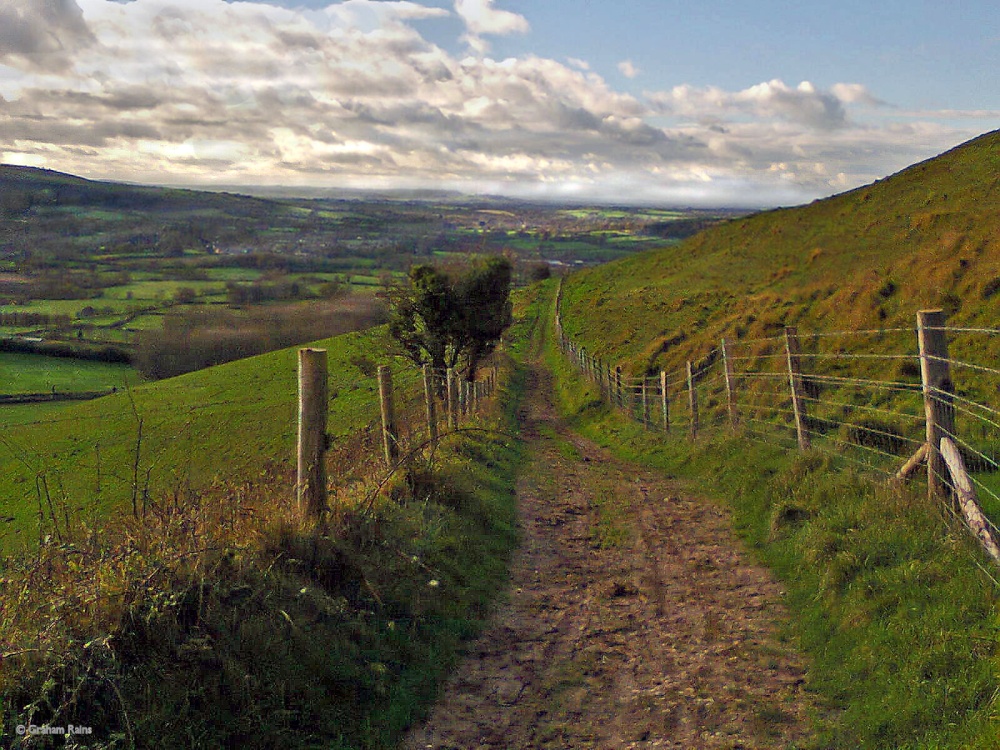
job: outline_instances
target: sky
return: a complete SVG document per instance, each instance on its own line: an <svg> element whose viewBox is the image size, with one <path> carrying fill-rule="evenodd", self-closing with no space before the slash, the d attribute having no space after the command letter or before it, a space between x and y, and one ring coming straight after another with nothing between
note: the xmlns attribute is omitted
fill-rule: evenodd
<svg viewBox="0 0 1000 750"><path fill-rule="evenodd" d="M95 179L193 186L300 186L359 189L432 188L550 200L696 206L795 205L868 183L1000 126L1000 11L994 1L884 0L741 0L291 0L0 0L0 162L49 168Z"/></svg>

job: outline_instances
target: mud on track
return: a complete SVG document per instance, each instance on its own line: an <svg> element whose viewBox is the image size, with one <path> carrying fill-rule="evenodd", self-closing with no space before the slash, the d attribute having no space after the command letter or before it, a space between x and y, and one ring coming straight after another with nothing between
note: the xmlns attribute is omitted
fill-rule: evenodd
<svg viewBox="0 0 1000 750"><path fill-rule="evenodd" d="M549 373L534 368L521 424L533 459L518 488L523 543L513 559L511 595L448 684L425 726L413 730L402 746L409 750L501 748L791 748L808 735L809 697L802 692L804 663L776 636L784 614L781 589L765 570L752 564L740 550L724 512L708 500L682 494L674 483L643 469L617 460L595 445L565 429L554 414Z"/></svg>

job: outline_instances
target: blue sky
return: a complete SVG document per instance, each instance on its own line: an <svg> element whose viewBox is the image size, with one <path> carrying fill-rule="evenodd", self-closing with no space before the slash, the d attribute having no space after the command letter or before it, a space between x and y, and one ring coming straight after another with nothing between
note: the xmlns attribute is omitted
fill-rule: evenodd
<svg viewBox="0 0 1000 750"><path fill-rule="evenodd" d="M543 198L684 205L784 205L802 202L864 184L1000 126L1000 10L987 2L830 2L622 0L381 0L229 2L225 0L0 0L0 161L64 170L89 177L172 184L300 185L363 188L432 187Z"/></svg>

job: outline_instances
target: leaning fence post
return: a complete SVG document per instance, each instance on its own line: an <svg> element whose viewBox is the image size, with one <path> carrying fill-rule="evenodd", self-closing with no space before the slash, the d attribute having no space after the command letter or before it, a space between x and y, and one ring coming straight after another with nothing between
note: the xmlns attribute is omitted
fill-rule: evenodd
<svg viewBox="0 0 1000 750"><path fill-rule="evenodd" d="M447 405L448 411L448 423L451 430L457 430L459 422L458 415L458 402L457 379L453 368L448 368L446 376Z"/></svg>
<svg viewBox="0 0 1000 750"><path fill-rule="evenodd" d="M432 448L436 445L439 437L437 420L433 378L433 370L431 364L423 364L423 379L426 409L426 414L430 439Z"/></svg>
<svg viewBox="0 0 1000 750"><path fill-rule="evenodd" d="M800 359L801 351L796 327L785 327L785 340L789 379L799 450L807 450L810 446L810 441L806 426L806 413L802 380Z"/></svg>
<svg viewBox="0 0 1000 750"><path fill-rule="evenodd" d="M946 465L940 451L940 442L942 437L955 435L955 419L952 395L953 390L948 359L948 346L945 330L946 316L942 310L924 310L917 313L918 339L926 424L928 479L929 494L931 498L947 494Z"/></svg>
<svg viewBox="0 0 1000 750"><path fill-rule="evenodd" d="M327 510L327 488L325 458L328 402L327 383L327 351L323 349L299 349L299 410L297 460L297 499L299 512L311 519L320 520Z"/></svg>
<svg viewBox="0 0 1000 750"><path fill-rule="evenodd" d="M688 360L686 365L687 375L690 416L690 435L692 440L697 438L699 424L698 405L692 363Z"/></svg>
<svg viewBox="0 0 1000 750"><path fill-rule="evenodd" d="M392 376L391 369L387 366L379 366L378 373L384 453L388 467L393 467L397 462L399 453L398 436L394 407Z"/></svg>
<svg viewBox="0 0 1000 750"><path fill-rule="evenodd" d="M669 401L667 372L660 370L660 387L661 403L663 422L664 432L670 432L669 409Z"/></svg>
<svg viewBox="0 0 1000 750"><path fill-rule="evenodd" d="M726 338L722 338L721 349L723 359L728 409L731 425L735 430L738 426L739 422L739 418L736 401L736 383L734 373L734 368L730 345Z"/></svg>

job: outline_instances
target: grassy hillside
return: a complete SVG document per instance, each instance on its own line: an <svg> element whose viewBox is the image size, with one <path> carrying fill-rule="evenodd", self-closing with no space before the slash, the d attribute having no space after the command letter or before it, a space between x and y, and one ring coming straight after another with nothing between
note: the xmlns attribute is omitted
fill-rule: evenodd
<svg viewBox="0 0 1000 750"><path fill-rule="evenodd" d="M622 457L658 469L688 483L691 492L715 498L730 509L736 529L748 549L782 579L794 624L787 634L810 659L805 689L816 695L818 739L809 748L904 750L991 750L997 747L996 730L1000 707L997 583L977 544L941 506L927 503L923 486L898 486L858 471L835 455L816 450L803 453L727 430L706 430L695 444L676 432L670 437L646 429L600 400L597 386L582 377L553 342L554 288L537 290L532 307L548 339L544 358L555 374L560 409L572 427Z"/></svg>
<svg viewBox="0 0 1000 750"><path fill-rule="evenodd" d="M87 517L114 507L128 507L137 486L140 500L147 493L153 500L169 493L182 495L215 479L232 480L254 477L266 463L294 467L297 408L297 346L132 389L91 402L36 412L19 408L0 424L0 515L7 521L0 526L0 550L25 546L37 538L40 503L44 500L44 515ZM391 363L384 327L315 342L329 351L330 432L335 438L352 433L378 415L375 365Z"/></svg>
<svg viewBox="0 0 1000 750"><path fill-rule="evenodd" d="M574 274L565 286L563 310L566 330L598 357L622 362L635 373L651 367L671 369L717 345L720 337L753 338L775 335L786 325L797 325L803 330L839 330L855 328L912 327L917 309L940 306L949 312L951 325L996 325L1000 313L1000 137L998 130L872 185L803 207L765 212L711 229L679 245ZM996 359L996 341L986 353Z"/></svg>
<svg viewBox="0 0 1000 750"><path fill-rule="evenodd" d="M336 440L328 468L337 490L328 519L319 527L302 519L280 466L268 465L269 450L286 438L291 352L280 352L174 381L135 392L139 410L178 401L203 407L198 444L214 467L235 476L177 500L159 497L157 509L139 519L115 515L77 533L71 543L46 543L28 555L0 559L0 582L16 595L0 597L0 641L5 655L0 678L0 738L16 743L15 727L28 723L93 727L84 746L149 748L264 747L358 749L395 747L406 728L424 714L466 641L480 629L506 579L508 554L516 541L514 485L524 458L512 433L525 376L501 359L504 393L473 418L477 430L443 438L436 450L416 459L384 486L374 484L385 473L377 460L356 472L351 460L358 447ZM380 352L379 332L330 340L330 384L341 393L333 399L331 429L337 435L353 429L371 401L365 356ZM183 459L186 446L163 446L162 461ZM65 745L59 736L28 744L45 748ZM245 457L255 464L234 471Z"/></svg>
<svg viewBox="0 0 1000 750"><path fill-rule="evenodd" d="M136 382L138 378L134 370L127 365L17 353L0 353L0 394L46 393L54 390L63 393L109 390L114 387L121 387L128 382ZM4 422L4 411L0 409L0 425Z"/></svg>

